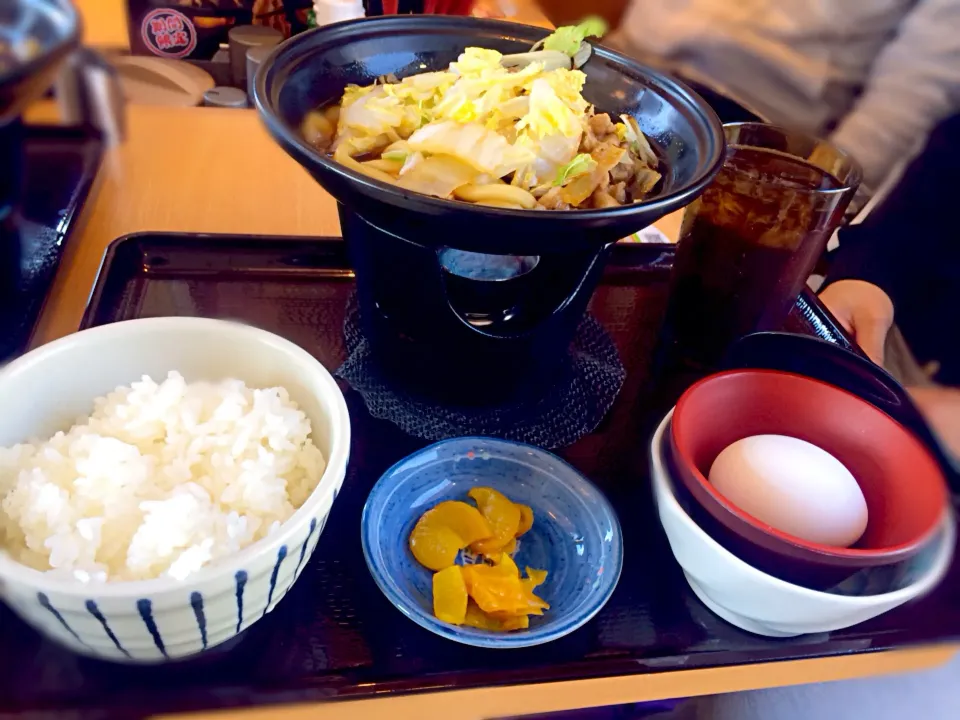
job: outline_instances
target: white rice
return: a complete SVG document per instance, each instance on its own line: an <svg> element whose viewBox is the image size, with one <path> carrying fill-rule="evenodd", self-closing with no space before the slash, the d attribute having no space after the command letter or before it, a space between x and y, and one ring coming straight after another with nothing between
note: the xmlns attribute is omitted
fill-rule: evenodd
<svg viewBox="0 0 960 720"><path fill-rule="evenodd" d="M300 507L317 485L325 467L325 460L311 438L311 423L283 388L251 389L239 380L189 383L173 371L159 386L149 376L95 400L93 414L51 438L0 449L0 547L21 564L85 581L118 581L168 577L179 579L236 552L273 532Z"/></svg>

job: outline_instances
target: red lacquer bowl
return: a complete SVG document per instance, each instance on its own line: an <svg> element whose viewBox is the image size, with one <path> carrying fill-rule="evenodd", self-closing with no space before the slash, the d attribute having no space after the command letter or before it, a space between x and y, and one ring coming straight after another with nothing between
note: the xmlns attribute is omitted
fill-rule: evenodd
<svg viewBox="0 0 960 720"><path fill-rule="evenodd" d="M914 556L934 534L947 507L946 482L936 461L909 431L873 405L839 388L805 376L766 370L738 370L711 375L690 387L678 401L671 426L670 444L675 475L704 512L700 514L716 539L757 568L781 578L813 587L827 587L864 568L895 564ZM805 440L832 454L849 469L861 487L868 509L868 526L859 541L849 548L820 545L777 530L733 505L706 479L710 466L722 450L737 440L759 434L781 434Z"/></svg>

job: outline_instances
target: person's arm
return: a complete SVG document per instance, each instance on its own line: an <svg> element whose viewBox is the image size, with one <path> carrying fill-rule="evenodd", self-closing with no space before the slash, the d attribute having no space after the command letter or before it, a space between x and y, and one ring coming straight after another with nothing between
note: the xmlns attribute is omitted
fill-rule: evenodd
<svg viewBox="0 0 960 720"><path fill-rule="evenodd" d="M955 241L947 228L953 213L956 171L960 164L960 115L955 115L939 124L930 135L929 142L922 153L910 162L898 184L885 200L859 224L843 228L839 234L839 248L831 255L832 261L821 296L822 300L874 361L882 364L884 339L893 319L893 305L915 304L925 294L925 279L936 273L938 265L955 262L956 253L950 250Z"/></svg>
<svg viewBox="0 0 960 720"><path fill-rule="evenodd" d="M884 366L886 338L892 326L894 317L894 307L888 295L876 285L860 280L842 280L831 284L820 293L820 300L872 361L879 366Z"/></svg>
<svg viewBox="0 0 960 720"><path fill-rule="evenodd" d="M946 449L955 459L960 460L960 390L954 388L938 387L917 387L909 389L912 398L932 427Z"/></svg>
<svg viewBox="0 0 960 720"><path fill-rule="evenodd" d="M864 169L866 186L874 187L881 182L897 160L912 152L937 122L960 109L960 0L919 0L898 28L897 34L881 52L875 61L863 93L848 115L843 119L832 136L833 141L856 157Z"/></svg>

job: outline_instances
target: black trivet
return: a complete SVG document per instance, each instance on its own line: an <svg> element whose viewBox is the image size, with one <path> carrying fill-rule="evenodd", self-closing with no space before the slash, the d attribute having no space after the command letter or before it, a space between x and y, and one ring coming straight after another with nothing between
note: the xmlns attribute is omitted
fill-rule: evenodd
<svg viewBox="0 0 960 720"><path fill-rule="evenodd" d="M552 448L568 446L595 429L612 405L622 386L626 373L613 342L600 323L590 315L585 316L572 341L569 354L555 380L539 397L489 406L469 407L441 404L434 399L421 397L388 380L361 331L359 310L355 294L348 301L344 324L345 345L349 356L336 373L359 392L372 416L392 422L408 434L432 441L467 435L491 436Z"/></svg>

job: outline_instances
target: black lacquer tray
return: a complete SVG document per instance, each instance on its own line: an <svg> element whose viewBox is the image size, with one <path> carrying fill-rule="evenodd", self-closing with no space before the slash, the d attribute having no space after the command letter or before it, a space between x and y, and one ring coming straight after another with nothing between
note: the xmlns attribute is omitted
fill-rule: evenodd
<svg viewBox="0 0 960 720"><path fill-rule="evenodd" d="M434 636L400 615L379 592L363 564L358 525L366 495L381 473L395 461L424 444L383 421L371 419L356 392L345 392L352 420L353 444L347 479L309 567L281 605L228 649L168 666L127 667L81 658L41 638L0 605L0 711L74 709L71 717L136 716L167 711L359 697L386 692L411 692L634 674L862 652L960 637L960 564L955 564L943 585L928 598L851 629L784 640L764 639L738 630L711 614L688 589L657 521L646 476L646 446L656 418L647 395L649 360L666 299L666 280L673 254L660 247L618 246L591 308L617 342L629 374L619 399L599 429L562 453L606 491L621 517L625 546L624 572L613 598L594 620L566 638L541 647L506 652L468 648ZM342 330L344 304L354 285L342 242L279 238L144 234L117 241L109 250L84 320L85 327L147 315L196 315L237 319L270 329L304 346L333 371L344 357ZM807 295L789 321L789 329L847 342L817 301Z"/></svg>
<svg viewBox="0 0 960 720"><path fill-rule="evenodd" d="M1 278L6 287L0 293L0 361L24 351L28 344L78 216L98 170L104 144L96 132L82 127L27 126L22 129L23 163L21 206L14 237L10 238L18 247L0 247Z"/></svg>

